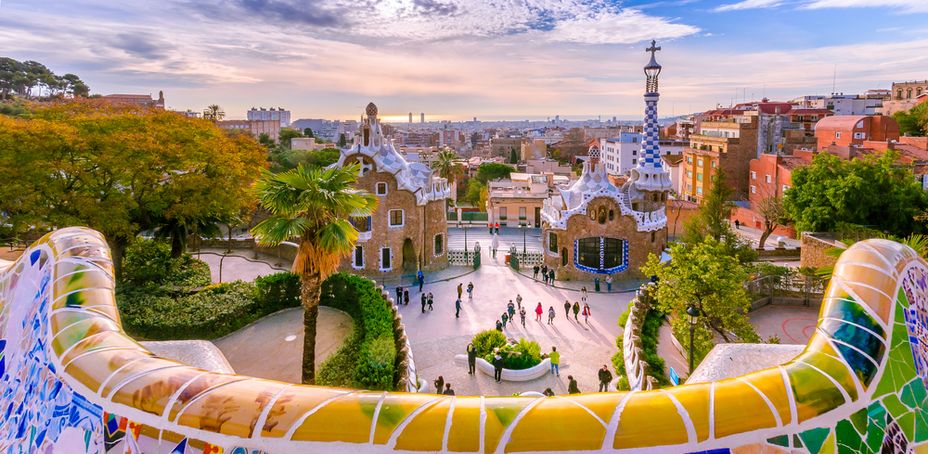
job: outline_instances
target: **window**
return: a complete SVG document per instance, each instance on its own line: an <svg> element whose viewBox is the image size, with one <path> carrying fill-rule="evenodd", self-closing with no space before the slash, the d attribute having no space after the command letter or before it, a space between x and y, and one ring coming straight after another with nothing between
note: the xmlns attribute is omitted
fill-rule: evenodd
<svg viewBox="0 0 928 454"><path fill-rule="evenodd" d="M613 221L615 216L614 210L610 209L608 213L608 217L609 221Z"/></svg>
<svg viewBox="0 0 928 454"><path fill-rule="evenodd" d="M702 172L698 172L696 175L696 177L697 181L702 182L703 180L703 174Z"/></svg>
<svg viewBox="0 0 928 454"><path fill-rule="evenodd" d="M635 158L632 159L632 163L634 166L637 162L637 159Z"/></svg>
<svg viewBox="0 0 928 454"><path fill-rule="evenodd" d="M389 211L389 226L394 227L400 227L404 225L404 213L402 209L394 209Z"/></svg>
<svg viewBox="0 0 928 454"><path fill-rule="evenodd" d="M626 245L625 240L603 237L590 237L577 240L575 246L575 264L580 270L603 274L626 270L627 266Z"/></svg>
<svg viewBox="0 0 928 454"><path fill-rule="evenodd" d="M381 196L386 195L388 191L388 186L386 182L378 182L376 185L376 195Z"/></svg>
<svg viewBox="0 0 928 454"><path fill-rule="evenodd" d="M835 137L836 139L840 139L841 137L841 132L835 132Z"/></svg>
<svg viewBox="0 0 928 454"><path fill-rule="evenodd" d="M352 266L356 269L364 269L364 261L363 246L356 246L354 251L353 258Z"/></svg>
<svg viewBox="0 0 928 454"><path fill-rule="evenodd" d="M899 100L903 99L903 90L899 89L897 92L897 99Z"/></svg>
<svg viewBox="0 0 928 454"><path fill-rule="evenodd" d="M444 250L444 240L442 234L437 234L434 238L434 255L438 256L443 254Z"/></svg>
<svg viewBox="0 0 928 454"><path fill-rule="evenodd" d="M693 159L692 156L687 156L686 160L688 164L692 164L693 163Z"/></svg>
<svg viewBox="0 0 928 454"><path fill-rule="evenodd" d="M558 249L558 239L556 233L552 232L549 232L548 241L548 250L552 253L557 253Z"/></svg>
<svg viewBox="0 0 928 454"><path fill-rule="evenodd" d="M691 170L687 170L686 173L686 177L688 178L692 178L693 174Z"/></svg>
<svg viewBox="0 0 928 454"><path fill-rule="evenodd" d="M765 182L767 183L771 183L771 175L767 174L765 176Z"/></svg>
<svg viewBox="0 0 928 454"><path fill-rule="evenodd" d="M717 168L718 166L718 162L716 161L712 161L711 163L711 167L713 168Z"/></svg>
<svg viewBox="0 0 928 454"><path fill-rule="evenodd" d="M390 248L382 248L381 250L380 267L381 271L388 271L392 269L392 253Z"/></svg>
<svg viewBox="0 0 928 454"><path fill-rule="evenodd" d="M752 185L750 186L750 190L752 194L756 194L756 186Z"/></svg>
<svg viewBox="0 0 928 454"><path fill-rule="evenodd" d="M756 180L757 178L756 172L755 171L751 171L750 174L752 180Z"/></svg>
<svg viewBox="0 0 928 454"><path fill-rule="evenodd" d="M370 215L365 217L350 217L349 220L350 222L358 231L360 233L370 232L371 230L372 219Z"/></svg>
<svg viewBox="0 0 928 454"><path fill-rule="evenodd" d="M637 156L637 150L632 150L632 156Z"/></svg>
<svg viewBox="0 0 928 454"><path fill-rule="evenodd" d="M853 137L855 139L861 140L866 138L866 134L863 132L854 132Z"/></svg>
<svg viewBox="0 0 928 454"><path fill-rule="evenodd" d="M919 88L916 89L916 97L917 97L922 95L923 89L919 87Z"/></svg>
<svg viewBox="0 0 928 454"><path fill-rule="evenodd" d="M696 189L696 193L701 195L703 192L703 187L701 186L697 186Z"/></svg>
<svg viewBox="0 0 928 454"><path fill-rule="evenodd" d="M651 233L651 242L654 243L656 239L656 233L657 232L653 231Z"/></svg>
<svg viewBox="0 0 928 454"><path fill-rule="evenodd" d="M522 221L527 220L526 207L522 206L524 207L519 207L519 220Z"/></svg>
<svg viewBox="0 0 928 454"><path fill-rule="evenodd" d="M632 139L632 143L636 143L638 142L638 138L637 137L633 137Z"/></svg>
<svg viewBox="0 0 928 454"><path fill-rule="evenodd" d="M788 185L783 185L782 187L782 191L785 192L790 189L790 186Z"/></svg>
<svg viewBox="0 0 928 454"><path fill-rule="evenodd" d="M704 164L704 162L702 158L698 158L700 159L697 159L697 166L702 167Z"/></svg>

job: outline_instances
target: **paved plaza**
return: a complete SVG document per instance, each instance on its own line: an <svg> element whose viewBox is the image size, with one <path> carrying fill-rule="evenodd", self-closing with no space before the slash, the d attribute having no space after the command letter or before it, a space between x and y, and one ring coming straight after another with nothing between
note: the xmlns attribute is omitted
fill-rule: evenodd
<svg viewBox="0 0 928 454"><path fill-rule="evenodd" d="M542 251L541 229L535 228L501 227L499 234L499 252L508 251L512 245L520 252L524 249L528 252ZM464 250L465 246L465 229L467 249L472 251L477 241L481 246L482 251L488 251L492 241L492 237L486 225L474 224L466 228L448 227L448 248Z"/></svg>

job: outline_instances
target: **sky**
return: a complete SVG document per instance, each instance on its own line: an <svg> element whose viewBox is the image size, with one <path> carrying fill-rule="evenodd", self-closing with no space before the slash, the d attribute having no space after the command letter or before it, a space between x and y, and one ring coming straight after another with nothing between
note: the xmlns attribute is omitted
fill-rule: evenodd
<svg viewBox="0 0 928 454"><path fill-rule="evenodd" d="M889 88L893 81L928 79L928 0L663 0L657 1L561 0L0 0L0 56L43 62L57 74L76 73L97 93L156 93L163 89L168 108L199 111L211 104L221 104L229 118L243 118L250 107L283 107L291 110L294 118L358 119L368 102L375 101L383 118L398 120L425 112L428 120L497 119L597 118L637 119L643 115L645 49L653 38L663 48L656 56L662 66L660 116L680 115L765 96L775 100L833 92L858 93L868 89Z"/></svg>

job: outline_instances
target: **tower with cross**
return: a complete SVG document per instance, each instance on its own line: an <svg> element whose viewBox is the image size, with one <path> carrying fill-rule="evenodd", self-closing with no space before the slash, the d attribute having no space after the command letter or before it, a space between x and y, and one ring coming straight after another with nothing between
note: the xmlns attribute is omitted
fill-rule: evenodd
<svg viewBox="0 0 928 454"><path fill-rule="evenodd" d="M658 77L662 68L656 61L656 52L662 50L653 39L650 46L645 50L651 54L649 63L644 67L646 82L644 98L645 104L645 115L643 129L642 147L636 167L631 170L630 178L626 185L629 202L634 211L646 213L651 218L665 217L664 208L666 204L667 196L672 186L669 172L663 167L659 143L659 130L657 104L659 99L658 86Z"/></svg>

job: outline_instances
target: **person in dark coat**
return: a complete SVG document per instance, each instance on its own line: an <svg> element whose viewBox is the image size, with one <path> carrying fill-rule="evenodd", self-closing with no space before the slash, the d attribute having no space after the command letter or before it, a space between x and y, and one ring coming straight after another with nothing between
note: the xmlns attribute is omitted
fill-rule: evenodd
<svg viewBox="0 0 928 454"><path fill-rule="evenodd" d="M443 376L438 376L438 378L434 381L434 385L436 390L436 393L440 393L443 391L445 382Z"/></svg>
<svg viewBox="0 0 928 454"><path fill-rule="evenodd" d="M565 312L565 317L569 320L570 311L572 306L571 305L569 301L570 300L565 300L564 306Z"/></svg>
<svg viewBox="0 0 928 454"><path fill-rule="evenodd" d="M579 394L580 392L577 381L576 380L572 375L569 375L568 378L569 383L568 384L568 393L571 394Z"/></svg>
<svg viewBox="0 0 928 454"><path fill-rule="evenodd" d="M455 317L458 318L459 318L459 316L461 308L461 302L460 298L455 301Z"/></svg>
<svg viewBox="0 0 928 454"><path fill-rule="evenodd" d="M409 295L409 291L408 289L404 289L403 292L403 299L404 305L408 305L409 303L410 296Z"/></svg>
<svg viewBox="0 0 928 454"><path fill-rule="evenodd" d="M426 309L427 299L427 297L425 293L422 293L421 296L421 305L422 313L425 313Z"/></svg>
<svg viewBox="0 0 928 454"><path fill-rule="evenodd" d="M475 375L475 365L477 354L476 348L473 343L469 343L467 347L467 354L469 371L468 374Z"/></svg>
<svg viewBox="0 0 928 454"><path fill-rule="evenodd" d="M494 355L493 363L494 369L494 378L497 382L501 382L501 374L503 367L503 359L497 348L496 348Z"/></svg>
<svg viewBox="0 0 928 454"><path fill-rule="evenodd" d="M444 395L449 395L454 396L455 394L454 390L451 388L451 384L450 383L446 383L445 386L445 390L441 393Z"/></svg>
<svg viewBox="0 0 928 454"><path fill-rule="evenodd" d="M598 371L599 384L599 392L608 392L608 387L613 377L606 364Z"/></svg>

